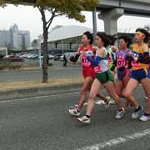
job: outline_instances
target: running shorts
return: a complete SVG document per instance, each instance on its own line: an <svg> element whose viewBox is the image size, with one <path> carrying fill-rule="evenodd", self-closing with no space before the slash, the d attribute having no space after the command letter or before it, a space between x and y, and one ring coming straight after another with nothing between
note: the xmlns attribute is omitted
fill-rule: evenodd
<svg viewBox="0 0 150 150"><path fill-rule="evenodd" d="M119 81L123 81L124 77L127 77L125 76L129 77L130 75L130 70L125 68L121 68L123 69L117 69L117 77Z"/></svg>
<svg viewBox="0 0 150 150"><path fill-rule="evenodd" d="M88 77L93 77L91 78L95 79L95 72L93 67L86 67L88 68L84 67L82 68L82 72L84 79Z"/></svg>
<svg viewBox="0 0 150 150"><path fill-rule="evenodd" d="M102 84L109 82L108 81L114 82L114 77L110 71L107 71L102 73L98 73L97 72L96 77Z"/></svg>
<svg viewBox="0 0 150 150"><path fill-rule="evenodd" d="M132 70L131 73L131 78L132 78L138 81L142 81L141 80L146 78L149 77L149 73L148 69L141 69L137 70Z"/></svg>

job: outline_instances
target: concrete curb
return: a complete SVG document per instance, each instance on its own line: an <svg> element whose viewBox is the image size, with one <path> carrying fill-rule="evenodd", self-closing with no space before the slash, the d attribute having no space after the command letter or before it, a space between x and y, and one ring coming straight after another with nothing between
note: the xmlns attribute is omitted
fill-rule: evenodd
<svg viewBox="0 0 150 150"><path fill-rule="evenodd" d="M83 84L70 84L66 85L63 85L51 87L43 87L33 88L25 89L21 89L6 91L0 91L0 101L5 100L11 100L16 99L27 98L39 96L50 95L54 95L66 93L76 92L80 90L82 85Z"/></svg>

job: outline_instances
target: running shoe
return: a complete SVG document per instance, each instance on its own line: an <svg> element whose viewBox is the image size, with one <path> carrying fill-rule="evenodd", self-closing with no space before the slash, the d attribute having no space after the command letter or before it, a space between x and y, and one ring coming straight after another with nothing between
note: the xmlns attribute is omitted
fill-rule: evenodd
<svg viewBox="0 0 150 150"><path fill-rule="evenodd" d="M97 100L99 101L95 101L96 106L97 105L101 105L106 103L102 100Z"/></svg>
<svg viewBox="0 0 150 150"><path fill-rule="evenodd" d="M95 101L95 104L98 105L105 105L106 108L108 108L110 104L110 101L107 99L106 101L102 100Z"/></svg>
<svg viewBox="0 0 150 150"><path fill-rule="evenodd" d="M150 116L148 115L143 114L139 119L141 120L139 121L148 122L146 121L150 120Z"/></svg>
<svg viewBox="0 0 150 150"><path fill-rule="evenodd" d="M84 124L90 124L90 118L86 117L88 116L85 116L77 118L77 121Z"/></svg>
<svg viewBox="0 0 150 150"><path fill-rule="evenodd" d="M123 107L121 111L118 111L117 109L117 113L115 117L116 119L120 119L123 118L125 110Z"/></svg>
<svg viewBox="0 0 150 150"><path fill-rule="evenodd" d="M80 111L76 108L78 107L73 107L75 108L71 108L70 107L69 112L72 116L80 116Z"/></svg>
<svg viewBox="0 0 150 150"><path fill-rule="evenodd" d="M111 105L115 105L116 103L111 97L107 96L106 99L109 100L109 104Z"/></svg>
<svg viewBox="0 0 150 150"><path fill-rule="evenodd" d="M75 106L70 106L69 109L78 108L78 104L73 105Z"/></svg>
<svg viewBox="0 0 150 150"><path fill-rule="evenodd" d="M85 101L84 106L87 106L88 103L86 102Z"/></svg>
<svg viewBox="0 0 150 150"><path fill-rule="evenodd" d="M111 101L107 99L104 103L105 103L105 107L108 108L110 106L111 102Z"/></svg>
<svg viewBox="0 0 150 150"><path fill-rule="evenodd" d="M132 115L132 119L136 119L140 117L142 113L143 109L143 107L139 107L141 108L137 111L134 111Z"/></svg>

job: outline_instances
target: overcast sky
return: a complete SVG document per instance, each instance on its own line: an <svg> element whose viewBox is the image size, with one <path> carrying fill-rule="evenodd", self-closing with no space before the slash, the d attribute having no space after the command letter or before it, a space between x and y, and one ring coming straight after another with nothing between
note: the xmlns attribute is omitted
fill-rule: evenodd
<svg viewBox="0 0 150 150"><path fill-rule="evenodd" d="M8 5L8 6L4 8L0 8L0 30L6 29L6 30L10 28L10 26L16 23L21 30L29 30L31 34L31 38L33 39L35 38L42 33L42 26L41 17L39 12L36 8L24 6L20 6L16 7L12 5ZM118 30L121 31L128 31L132 32L138 27L143 27L146 25L150 24L150 18L127 16L123 15L125 16L120 17L118 21ZM57 25L61 25L65 26L66 25L79 25L87 27L92 28L92 13L88 12L84 12L84 13L86 17L86 22L84 23L80 23L76 21L71 19L67 19L66 17L59 17L55 19L51 27L51 28ZM103 21L98 19L98 30L103 31L104 29L104 25Z"/></svg>

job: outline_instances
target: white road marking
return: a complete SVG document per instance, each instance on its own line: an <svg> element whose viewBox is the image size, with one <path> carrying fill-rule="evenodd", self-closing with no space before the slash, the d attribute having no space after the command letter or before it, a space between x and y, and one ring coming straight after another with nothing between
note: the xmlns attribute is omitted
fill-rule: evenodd
<svg viewBox="0 0 150 150"><path fill-rule="evenodd" d="M29 100L38 99L51 97L54 96L52 97L57 96L69 95L81 93L79 92L71 92L73 93L68 93L58 94L48 95L42 96L32 97L26 98L16 99L4 100L0 101L0 103L6 103L13 102L22 101Z"/></svg>
<svg viewBox="0 0 150 150"><path fill-rule="evenodd" d="M138 132L136 132L132 134L123 136L122 137L118 137L118 138L106 141L93 145L78 149L75 150L99 150L109 147L107 148L114 146L125 143L129 141L139 139L146 136L150 135L150 129L148 129Z"/></svg>

